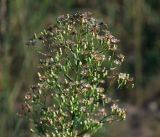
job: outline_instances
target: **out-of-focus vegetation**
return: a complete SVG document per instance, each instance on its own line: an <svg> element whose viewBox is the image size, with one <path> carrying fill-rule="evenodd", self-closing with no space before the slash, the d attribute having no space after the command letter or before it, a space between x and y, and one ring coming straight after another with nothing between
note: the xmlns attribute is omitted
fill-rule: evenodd
<svg viewBox="0 0 160 137"><path fill-rule="evenodd" d="M88 10L92 12L100 18L103 18L107 23L112 33L121 40L120 44L122 50L126 57L126 63L123 67L135 77L136 86L135 90L129 92L125 90L117 92L116 96L120 97L126 102L130 103L128 110L128 120L124 123L113 124L113 127L108 127L108 132L105 128L99 132L99 136L117 137L120 133L125 137L137 136L144 137L148 136L153 137L160 137L160 116L160 83L159 85L160 77L160 72L159 70L160 64L160 1L158 0L81 0L47 0L43 1L35 0L0 0L0 121L1 119L0 128L0 136L7 137L27 137L31 136L29 130L30 124L26 121L22 120L17 116L17 112L21 109L21 105L23 101L24 95L34 81L35 64L37 64L37 58L32 47L28 48L25 44L32 36L31 35L35 32L40 31L48 24L52 24L54 21L56 16L60 14L68 13L80 10L84 11Z"/></svg>

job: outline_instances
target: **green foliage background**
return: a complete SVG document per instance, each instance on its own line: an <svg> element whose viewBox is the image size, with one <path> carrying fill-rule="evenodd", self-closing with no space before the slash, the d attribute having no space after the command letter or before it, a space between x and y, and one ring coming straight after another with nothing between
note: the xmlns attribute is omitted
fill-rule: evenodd
<svg viewBox="0 0 160 137"><path fill-rule="evenodd" d="M29 129L30 125L27 121L21 119L17 116L17 112L21 109L24 95L35 80L36 65L38 62L38 56L36 56L33 47L29 48L25 45L26 41L30 39L35 32L39 32L48 24L52 24L55 20L57 16L62 14L71 13L78 10L83 11L91 11L97 17L104 20L108 25L112 33L121 40L121 48L126 57L126 64L123 66L126 71L130 72L135 78L136 89L130 92L127 91L119 92L114 96L120 96L124 102L128 102L134 106L145 110L146 104L149 104L153 100L160 107L160 101L156 101L160 99L160 87L159 83L160 79L160 73L159 71L160 63L160 1L158 0L83 0L33 0L0 0L0 121L0 136L7 137L27 137L31 136ZM155 136L159 136L160 134L158 129L160 129L158 120L151 116L151 121L155 120L154 126L156 126ZM112 135L112 130L117 130L113 126L110 130L110 136L118 136L114 134ZM107 136L106 130L104 128L104 133L98 136Z"/></svg>

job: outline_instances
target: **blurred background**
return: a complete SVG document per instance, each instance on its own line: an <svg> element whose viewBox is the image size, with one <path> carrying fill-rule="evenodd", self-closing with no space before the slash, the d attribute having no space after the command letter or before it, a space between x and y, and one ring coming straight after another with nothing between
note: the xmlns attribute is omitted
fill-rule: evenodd
<svg viewBox="0 0 160 137"><path fill-rule="evenodd" d="M47 25L55 22L56 17L62 14L71 13L77 11L91 11L96 18L101 19L107 23L112 34L121 40L119 46L126 57L126 59L122 69L132 75L135 79L135 88L132 90L122 89L116 92L115 96L123 101L122 102L127 108L127 119L122 122L114 123L105 126L94 135L94 137L160 137L160 0L40 0L0 0L0 137L30 137L34 136L29 131L30 123L26 120L19 118L17 114L22 108L23 99L25 94L29 88L34 82L34 77L36 74L36 65L38 62L38 57L35 51L34 47L29 47L24 44L36 33L38 33L44 29Z"/></svg>

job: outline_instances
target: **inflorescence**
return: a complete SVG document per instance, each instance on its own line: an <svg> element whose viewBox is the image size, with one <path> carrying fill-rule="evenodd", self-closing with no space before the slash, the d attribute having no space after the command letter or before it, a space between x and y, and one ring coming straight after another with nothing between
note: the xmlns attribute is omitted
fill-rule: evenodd
<svg viewBox="0 0 160 137"><path fill-rule="evenodd" d="M95 132L105 124L114 121L125 119L126 115L125 109L119 107L116 101L113 100L109 95L110 87L114 86L118 88L122 86L133 85L132 80L128 74L120 72L120 67L124 60L124 56L120 52L117 45L119 41L109 32L106 24L97 20L88 13L76 13L72 15L67 14L66 16L63 15L57 18L57 22L56 25L50 26L37 36L35 36L35 41L40 41L41 45L45 50L37 52L41 54L40 65L40 70L38 73L39 82L32 87L25 97L25 105L29 115L34 124L34 128L33 130L37 135L49 137L73 137L82 136L86 133L91 133Z"/></svg>

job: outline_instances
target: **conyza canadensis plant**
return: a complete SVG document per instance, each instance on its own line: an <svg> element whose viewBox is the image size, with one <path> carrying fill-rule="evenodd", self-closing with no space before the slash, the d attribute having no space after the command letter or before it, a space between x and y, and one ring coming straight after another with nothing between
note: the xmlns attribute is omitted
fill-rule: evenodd
<svg viewBox="0 0 160 137"><path fill-rule="evenodd" d="M27 111L27 115L34 125L32 129L35 135L49 137L75 137L84 136L86 133L91 135L105 124L114 121L124 120L126 117L126 113L124 108L119 107L118 102L114 101L110 95L111 87L118 88L125 86L133 86L132 78L127 74L120 71L120 68L124 60L124 56L120 51L117 44L119 41L109 32L106 24L99 21L90 15L87 11L86 13L76 13L70 16L69 14L58 17L55 25L47 27L44 31L39 34L35 35L34 42L38 43L42 48L37 51L40 53L40 65L38 75L38 80L37 84L32 86L31 90L25 95L25 106Z"/></svg>

